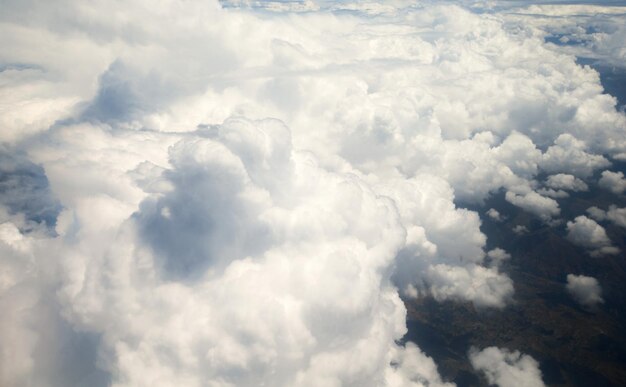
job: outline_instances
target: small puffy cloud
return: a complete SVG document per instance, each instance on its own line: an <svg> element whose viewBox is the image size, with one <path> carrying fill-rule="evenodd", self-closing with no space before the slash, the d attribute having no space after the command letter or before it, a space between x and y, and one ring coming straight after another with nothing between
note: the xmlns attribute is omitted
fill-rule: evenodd
<svg viewBox="0 0 626 387"><path fill-rule="evenodd" d="M581 275L568 274L566 288L567 292L580 304L585 307L593 307L599 303L603 303L604 301L601 295L602 291L597 279L592 277Z"/></svg>
<svg viewBox="0 0 626 387"><path fill-rule="evenodd" d="M614 223L615 225L626 228L626 208L619 208L614 205L610 205L607 211L605 211L594 206L587 209L587 213L595 220L600 221L608 220Z"/></svg>
<svg viewBox="0 0 626 387"><path fill-rule="evenodd" d="M523 235L528 233L529 231L527 227L523 225L517 225L512 228L512 230L513 232L518 235Z"/></svg>
<svg viewBox="0 0 626 387"><path fill-rule="evenodd" d="M80 99L68 94L67 90L59 90L52 79L45 79L51 76L41 67L34 65L7 65L5 58L0 65L0 81L4 90L8 90L12 92L0 91L0 126L4 129L0 133L0 142L14 144L27 137L42 132L61 117L69 117L74 109L74 105L78 103ZM9 49L8 45L4 44L5 49Z"/></svg>
<svg viewBox="0 0 626 387"><path fill-rule="evenodd" d="M483 248L486 241L485 236L480 230L480 219L477 213L457 208L453 202L453 192L447 181L431 175L423 174L411 179L396 179L376 187L377 192L391 198L397 206L403 225L407 231L406 244L396 257L396 268L393 278L394 282L406 295L415 297L431 295L438 300L453 299L469 301L480 307L503 307L511 296L513 291L512 282L505 274L498 272L497 268L482 266L485 255Z"/></svg>
<svg viewBox="0 0 626 387"><path fill-rule="evenodd" d="M602 221L606 219L606 211L594 206L590 207L586 211L592 218L598 221Z"/></svg>
<svg viewBox="0 0 626 387"><path fill-rule="evenodd" d="M64 317L58 300L51 296L57 289L57 278L54 273L56 254L59 244L46 230L29 228L23 231L28 221L22 216L10 216L0 208L0 307L3 311L0 315L0 342L2 342L2 354L0 358L0 386L20 386L39 385L60 386L75 385L79 380L91 386L103 387L111 384L107 374L95 365L98 355L99 340L96 335L75 329Z"/></svg>
<svg viewBox="0 0 626 387"><path fill-rule="evenodd" d="M613 205L611 205L608 210L606 214L607 219L617 225L621 227L626 228L626 207L622 208L619 208Z"/></svg>
<svg viewBox="0 0 626 387"><path fill-rule="evenodd" d="M494 307L501 308L505 306L507 302L512 297L514 289L511 279L506 276L499 273L496 268L487 268L479 266L473 266L468 268L458 267L442 264L430 266L427 271L427 289L437 300L456 299L471 301L479 307Z"/></svg>
<svg viewBox="0 0 626 387"><path fill-rule="evenodd" d="M449 383L443 382L432 359L428 357L415 345L409 342L404 349L400 349L394 353L392 360L392 366L387 371L385 387L418 387L422 386L439 387L454 387L455 383Z"/></svg>
<svg viewBox="0 0 626 387"><path fill-rule="evenodd" d="M493 220L499 222L501 222L507 218L500 213L500 212L493 208L491 208L485 213Z"/></svg>
<svg viewBox="0 0 626 387"><path fill-rule="evenodd" d="M541 159L541 151L537 149L532 140L528 136L514 132L506 138L501 145L493 149L493 153L496 159L504 162L516 175L527 178L534 176L537 172L538 164Z"/></svg>
<svg viewBox="0 0 626 387"><path fill-rule="evenodd" d="M487 252L487 257L491 259L492 263L493 264L497 266L498 265L503 261L511 258L511 255L503 249L499 248L495 248Z"/></svg>
<svg viewBox="0 0 626 387"><path fill-rule="evenodd" d="M600 187L613 193L619 195L623 194L626 189L626 178L624 178L623 172L613 172L608 170L602 172L601 177L598 183Z"/></svg>
<svg viewBox="0 0 626 387"><path fill-rule="evenodd" d="M72 324L109 337L99 348L108 355L108 371L115 374L114 383L133 385L144 383L148 369L152 384L170 385L184 379L191 385L201 385L203 380L224 381L234 385L258 385L260 379L272 385L330 385L380 383L393 353L403 350L394 343L405 333L405 310L395 287L379 273L388 272L400 247L405 243L405 232L392 201L374 193L370 187L354 175L332 173L318 166L310 154L293 151L289 130L278 120L253 121L240 118L229 120L212 132L187 135L168 148L169 161L163 169L143 164L131 171L134 179L149 190L132 216L106 222L115 232L103 233L99 227L104 214L90 212L95 206L75 210L82 223L96 224L90 227L80 225L79 243L65 245L63 264L68 267L60 297L70 309L67 317ZM341 347L332 346L335 339L342 335L346 340ZM93 259L81 260L83 247ZM357 360L350 357L354 352L364 354ZM334 323L318 316L335 316ZM132 143L139 147L145 139L137 139ZM90 286L85 283L84 273L88 272ZM114 292L121 297L101 297ZM369 303L370 296L381 302ZM83 211L93 217L81 217Z"/></svg>
<svg viewBox="0 0 626 387"><path fill-rule="evenodd" d="M568 221L566 225L568 233L566 238L573 243L591 250L592 256L597 256L615 254L619 253L619 249L613 246L603 227L593 220L583 215L575 218L574 221Z"/></svg>
<svg viewBox="0 0 626 387"><path fill-rule="evenodd" d="M548 221L560 214L560 209L558 203L553 199L541 195L534 191L523 194L517 194L509 190L505 195L505 199L512 204L536 216L545 221Z"/></svg>
<svg viewBox="0 0 626 387"><path fill-rule="evenodd" d="M554 175L550 175L546 180L545 185L550 188L558 190L567 190L577 192L583 191L587 191L588 187L586 183L573 175L565 174L558 174Z"/></svg>
<svg viewBox="0 0 626 387"><path fill-rule="evenodd" d="M569 197L569 195L566 191L562 190L558 190L541 188L536 191L538 193L543 196L545 196L550 197L556 199L565 198Z"/></svg>
<svg viewBox="0 0 626 387"><path fill-rule="evenodd" d="M546 385L542 382L542 377L538 362L530 356L523 354L518 351L512 351L495 347L488 347L480 351L473 347L469 353L469 358L472 365L475 370L483 372L490 384L494 384L500 387L542 387Z"/></svg>

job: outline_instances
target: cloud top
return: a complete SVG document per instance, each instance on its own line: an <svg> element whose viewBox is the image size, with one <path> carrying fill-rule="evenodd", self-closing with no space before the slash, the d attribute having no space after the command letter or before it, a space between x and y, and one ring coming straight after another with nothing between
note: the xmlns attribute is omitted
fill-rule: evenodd
<svg viewBox="0 0 626 387"><path fill-rule="evenodd" d="M574 221L568 221L566 226L568 232L567 237L572 243L586 248L590 250L592 256L610 255L619 253L619 249L613 246L612 243L608 237L604 228L592 219L582 215L575 218Z"/></svg>
<svg viewBox="0 0 626 387"><path fill-rule="evenodd" d="M591 307L604 302L601 293L601 288L597 280L592 277L581 275L568 274L566 288L567 292L580 304L585 307Z"/></svg>
<svg viewBox="0 0 626 387"><path fill-rule="evenodd" d="M511 387L515 386L532 387L541 387L545 386L542 380L538 362L530 356L523 354L518 351L510 351L506 349L495 347L487 347L480 351L474 348L469 353L470 361L475 370L483 372L489 383L502 387Z"/></svg>

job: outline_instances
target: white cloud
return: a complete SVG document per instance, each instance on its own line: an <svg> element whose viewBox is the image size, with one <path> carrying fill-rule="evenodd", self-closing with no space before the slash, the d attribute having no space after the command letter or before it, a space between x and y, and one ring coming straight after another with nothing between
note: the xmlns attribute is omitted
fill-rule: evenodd
<svg viewBox="0 0 626 387"><path fill-rule="evenodd" d="M589 213L591 217L598 221L608 220L612 222L618 226L626 228L626 208L619 208L614 205L610 205L607 211L602 210L594 206L587 209L587 213Z"/></svg>
<svg viewBox="0 0 626 387"><path fill-rule="evenodd" d="M541 195L549 197L555 199L565 198L569 197L569 195L566 191L549 189L541 188L543 189L538 189L536 192Z"/></svg>
<svg viewBox="0 0 626 387"><path fill-rule="evenodd" d="M554 141L554 145L550 146L543 156L541 163L544 170L548 172L562 172L582 177L588 177L592 175L595 170L609 166L610 162L602 156L590 153L586 151L587 146L584 141L579 140L570 134L562 134Z"/></svg>
<svg viewBox="0 0 626 387"><path fill-rule="evenodd" d="M608 210L606 214L607 219L617 225L621 227L626 228L626 208L618 208L612 204Z"/></svg>
<svg viewBox="0 0 626 387"><path fill-rule="evenodd" d="M586 212L594 219L597 221L602 221L606 219L606 215L607 215L606 211L602 210L597 207L593 206L589 208L588 208Z"/></svg>
<svg viewBox="0 0 626 387"><path fill-rule="evenodd" d="M0 315L0 339L3 345L0 355L0 382L4 385L27 386L32 384L59 386L81 383L97 386L105 386L107 380L106 373L96 368L97 347L95 338L87 332L78 331L65 320L58 301L53 295L56 289L57 281L56 273L58 269L53 261L58 244L48 234L47 230L41 227L35 228L21 216L11 216L0 210L0 306L4 312Z"/></svg>
<svg viewBox="0 0 626 387"><path fill-rule="evenodd" d="M500 274L496 268L486 268L479 266L474 266L466 268L443 264L431 266L427 269L428 278L427 289L437 300L456 299L469 301L473 301L477 306L503 308L513 293L513 283L507 276Z"/></svg>
<svg viewBox="0 0 626 387"><path fill-rule="evenodd" d="M519 235L523 235L527 233L529 231L527 227L523 225L515 225L512 230L515 234Z"/></svg>
<svg viewBox="0 0 626 387"><path fill-rule="evenodd" d="M575 218L573 222L568 221L566 226L568 231L567 238L573 243L588 248L593 256L609 255L619 253L619 249L613 246L603 227L593 220L583 215Z"/></svg>
<svg viewBox="0 0 626 387"><path fill-rule="evenodd" d="M544 184L548 188L542 188L536 191L542 195L554 198L565 198L569 197L569 193L565 191L579 192L584 191L588 191L588 185L582 180L570 174L559 173L558 174L548 176Z"/></svg>
<svg viewBox="0 0 626 387"><path fill-rule="evenodd" d="M545 184L549 187L558 190L567 190L577 192L583 191L587 191L588 187L586 183L572 175L564 174L549 175Z"/></svg>
<svg viewBox="0 0 626 387"><path fill-rule="evenodd" d="M601 177L598 183L600 187L613 193L617 195L623 194L626 189L626 178L624 178L624 174L621 172L613 172L608 170L602 172Z"/></svg>
<svg viewBox="0 0 626 387"><path fill-rule="evenodd" d="M495 268L483 268L485 236L480 230L480 219L476 213L456 208L453 204L453 194L449 185L442 179L428 175L419 175L415 179L390 181L383 186L377 186L377 192L389 196L395 203L407 232L406 246L398 253L397 266L393 279L401 290L412 296L432 294L437 300L456 299L474 302L478 306L503 307L512 294L513 288L510 279Z"/></svg>
<svg viewBox="0 0 626 387"><path fill-rule="evenodd" d="M506 217L501 214L496 210L494 208L490 208L486 213L489 217L495 221L500 222L502 222Z"/></svg>
<svg viewBox="0 0 626 387"><path fill-rule="evenodd" d="M394 366L389 369L386 379L388 387L422 386L443 387L451 387L456 384L443 382L438 374L436 366L432 359L423 354L418 347L411 343L407 343L406 348L398 351L393 360Z"/></svg>
<svg viewBox="0 0 626 387"><path fill-rule="evenodd" d="M70 378L91 385L259 385L445 385L432 361L416 347L395 345L406 331L406 312L398 293L474 303L478 307L504 307L513 294L513 282L491 262L504 260L509 254L496 248L485 254L486 239L477 213L460 208L457 203L480 203L504 189L508 201L550 222L560 213L557 202L543 194L535 179L545 173L566 173L547 182L551 190L582 189L580 178L609 165L605 156L617 157L626 151L624 116L602 92L597 73L547 46L537 25L513 31L507 15L477 13L455 5L396 1L383 4L240 2L241 8L221 9L217 1L93 3L6 1L0 16L0 115L2 151L20 167L4 169L0 269L2 315L0 335L13 357L0 357L0 384L17 386L39 381L66 386ZM575 221L570 232L593 249L613 248ZM39 212L52 219L47 228L36 223ZM505 218L494 210L487 214L496 220ZM72 342L79 347L60 357Z"/></svg>
<svg viewBox="0 0 626 387"><path fill-rule="evenodd" d="M528 212L540 218L545 221L548 221L560 214L560 209L557 202L553 199L542 196L536 192L532 191L524 194L519 194L509 191L505 195L505 199L512 204L519 207Z"/></svg>
<svg viewBox="0 0 626 387"><path fill-rule="evenodd" d="M599 303L603 303L604 301L601 295L601 289L596 278L580 275L568 274L566 288L569 293L577 302L586 307L593 307Z"/></svg>
<svg viewBox="0 0 626 387"><path fill-rule="evenodd" d="M530 356L523 354L518 351L512 351L495 347L487 347L482 350L472 349L469 354L470 362L475 369L484 373L489 383L494 384L500 387L538 387L545 386L542 380L541 373L538 362Z"/></svg>

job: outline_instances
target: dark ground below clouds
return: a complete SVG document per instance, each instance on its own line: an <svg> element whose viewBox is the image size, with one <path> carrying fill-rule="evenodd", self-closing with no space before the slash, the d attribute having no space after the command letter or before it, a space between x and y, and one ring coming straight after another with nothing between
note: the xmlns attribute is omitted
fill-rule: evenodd
<svg viewBox="0 0 626 387"><path fill-rule="evenodd" d="M469 348L474 346L480 349L490 346L504 347L531 355L539 362L545 383L552 386L626 386L626 230L606 221L600 222L615 245L621 249L621 254L592 258L587 251L566 241L565 224L549 227L504 200L504 193L500 192L480 207L465 206L478 212L482 219L482 230L488 237L488 249L502 247L513 256L500 267L514 282L515 291L513 303L502 310L489 309L477 310L469 303L447 302L439 303L431 299L405 300L408 311L407 323L409 330L405 340L416 342L438 364L440 373L446 380L455 382L460 386L488 386L486 379L473 371L467 355ZM563 218L566 222L586 213L587 207L596 206L606 210L609 205L626 206L626 199L591 186L589 192L574 194L569 198L559 200ZM592 310L587 310L578 305L565 291L566 277L570 273L596 277L601 285L605 302ZM495 222L484 213L490 208L494 208L507 217L502 223ZM517 235L511 229L517 225L525 225L529 231L526 235ZM626 165L617 163L611 170L625 170Z"/></svg>

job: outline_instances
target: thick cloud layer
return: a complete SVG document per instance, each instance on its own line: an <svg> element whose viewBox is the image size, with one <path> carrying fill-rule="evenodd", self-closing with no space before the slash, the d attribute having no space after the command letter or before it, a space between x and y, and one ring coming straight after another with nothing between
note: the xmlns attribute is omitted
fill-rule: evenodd
<svg viewBox="0 0 626 387"><path fill-rule="evenodd" d="M611 166L611 160L626 158L626 116L616 109L615 99L603 93L597 73L546 42L545 25L521 11L475 9L440 3L255 2L175 1L92 2L87 4L67 0L53 4L5 0L0 18L1 199L0 216L0 340L0 385L203 385L394 386L445 385L433 361L413 344L397 345L406 332L403 296L473 303L477 307L503 308L514 296L514 284L499 265L511 256L496 246L488 252L478 213L462 208L460 203L479 204L500 191L507 201L550 225L558 224L563 193L587 190L586 179ZM569 238L596 253L615 253L601 225L583 216L567 224ZM536 364L519 354L496 352L516 370L533 375ZM607 169L599 185L614 191L620 180ZM610 209L602 216L619 224L621 211ZM506 216L491 209L488 216L503 221Z"/></svg>

